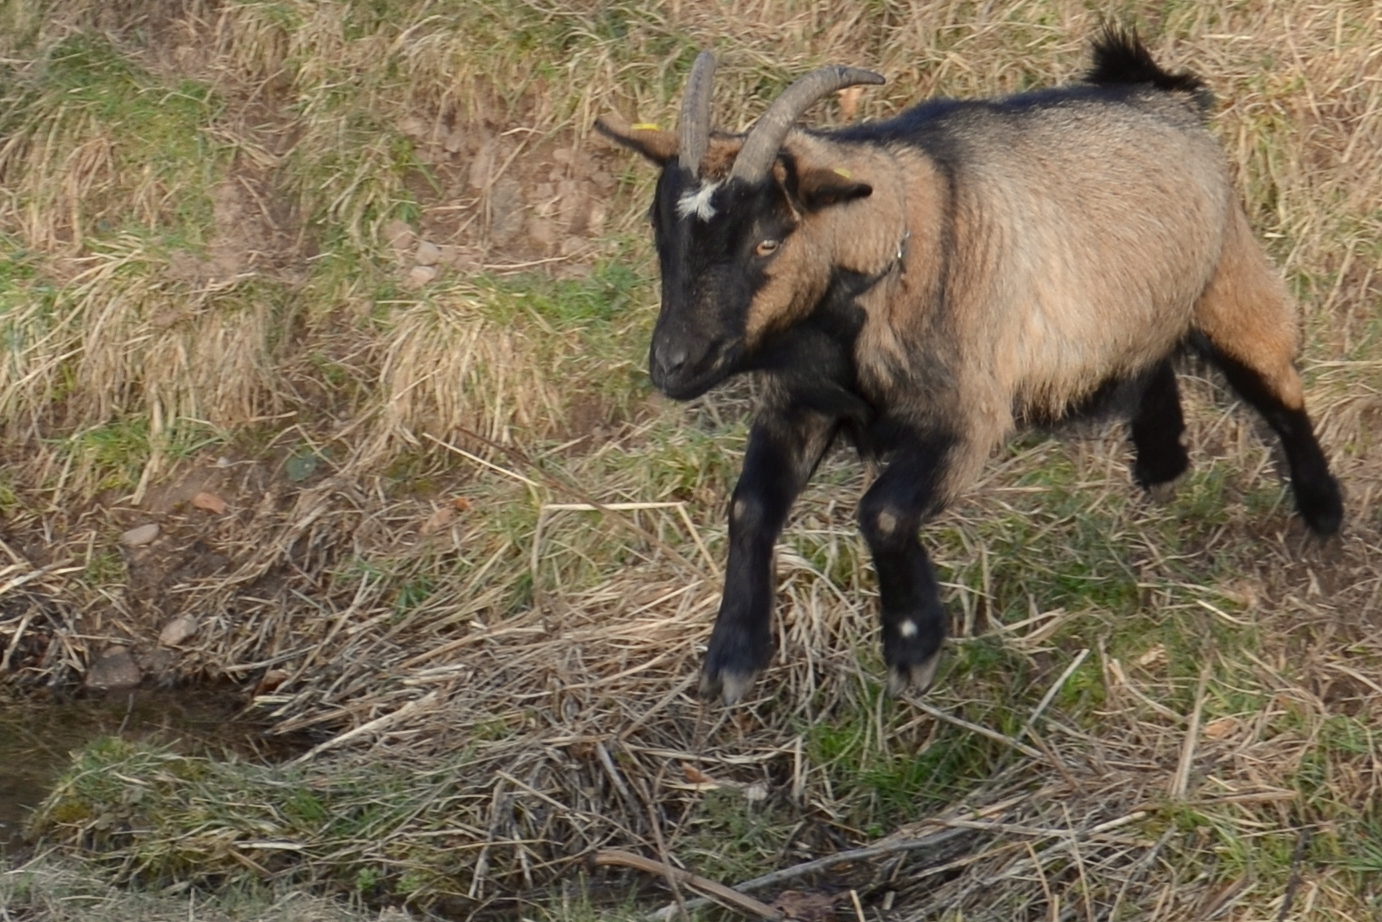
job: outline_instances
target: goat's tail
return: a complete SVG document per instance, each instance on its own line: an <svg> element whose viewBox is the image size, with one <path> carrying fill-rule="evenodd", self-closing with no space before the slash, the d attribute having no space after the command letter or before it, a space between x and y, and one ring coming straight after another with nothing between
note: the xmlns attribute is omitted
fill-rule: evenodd
<svg viewBox="0 0 1382 922"><path fill-rule="evenodd" d="M1093 43L1093 65L1084 78L1087 82L1098 85L1149 85L1167 92L1188 95L1194 106L1202 113L1208 113L1214 101L1212 92L1198 76L1188 72L1172 73L1160 67L1134 31L1129 32L1107 24Z"/></svg>

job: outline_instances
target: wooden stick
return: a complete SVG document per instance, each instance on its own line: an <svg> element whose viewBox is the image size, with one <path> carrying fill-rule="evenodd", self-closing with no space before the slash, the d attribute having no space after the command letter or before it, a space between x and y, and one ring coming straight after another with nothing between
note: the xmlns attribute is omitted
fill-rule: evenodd
<svg viewBox="0 0 1382 922"><path fill-rule="evenodd" d="M773 872L737 885L735 891L742 895L744 891L758 890L827 869L841 863L863 861L903 852L944 845L953 840L975 834L975 830L966 828L951 828L919 837L879 843L837 853ZM673 904L649 914L649 919L668 920L677 907ZM687 904L688 909L695 909L704 904L698 901L692 901Z"/></svg>
<svg viewBox="0 0 1382 922"><path fill-rule="evenodd" d="M1044 753L1015 739L1006 736L998 732L947 713L921 701L909 698L908 703L937 719L954 725L1011 747L1038 761L1046 761L1047 757Z"/></svg>
<svg viewBox="0 0 1382 922"><path fill-rule="evenodd" d="M1173 778L1169 793L1173 800L1182 800L1187 793L1199 731L1207 684L1210 676L1210 664L1206 663L1199 678L1194 704L1184 740L1177 770Z"/></svg>
<svg viewBox="0 0 1382 922"><path fill-rule="evenodd" d="M781 920L781 914L768 905L719 883L659 861L619 850L606 849L595 853L590 861L596 866L625 866L663 877L705 893L723 904L768 920Z"/></svg>

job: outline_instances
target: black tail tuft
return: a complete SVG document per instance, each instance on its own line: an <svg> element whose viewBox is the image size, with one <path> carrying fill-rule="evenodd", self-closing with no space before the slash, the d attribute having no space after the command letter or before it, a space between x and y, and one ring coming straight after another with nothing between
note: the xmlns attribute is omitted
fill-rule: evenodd
<svg viewBox="0 0 1382 922"><path fill-rule="evenodd" d="M1202 80L1190 72L1171 73L1158 66L1135 32L1127 32L1113 26L1106 26L1093 43L1093 65L1086 75L1086 82L1098 85L1127 85L1146 84L1168 92L1189 94L1201 111L1207 111L1213 104L1213 94Z"/></svg>

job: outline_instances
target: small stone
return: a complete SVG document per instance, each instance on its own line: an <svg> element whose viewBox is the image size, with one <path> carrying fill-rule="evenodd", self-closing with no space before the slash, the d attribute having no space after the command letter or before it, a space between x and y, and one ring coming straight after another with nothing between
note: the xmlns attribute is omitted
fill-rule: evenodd
<svg viewBox="0 0 1382 922"><path fill-rule="evenodd" d="M491 224L490 231L493 242L502 246L507 244L523 229L526 222L526 205L521 185L515 180L506 178L497 181L491 190L490 199Z"/></svg>
<svg viewBox="0 0 1382 922"><path fill-rule="evenodd" d="M498 141L492 138L483 143L471 162L468 173L468 182L472 189L482 190L490 184L497 160L498 154Z"/></svg>
<svg viewBox="0 0 1382 922"><path fill-rule="evenodd" d="M169 683L176 678L175 671L180 658L178 654L172 650L159 647L142 654L135 654L135 660L144 677L151 679L156 682Z"/></svg>
<svg viewBox="0 0 1382 922"><path fill-rule="evenodd" d="M443 142L443 146L444 150L451 154L459 153L465 146L465 135L458 126L448 133Z"/></svg>
<svg viewBox="0 0 1382 922"><path fill-rule="evenodd" d="M414 255L414 262L420 266L434 266L441 260L441 249L435 244L426 240L419 242Z"/></svg>
<svg viewBox="0 0 1382 922"><path fill-rule="evenodd" d="M608 209L604 204L596 202L592 204L586 221L587 233L594 238L603 234L608 215Z"/></svg>
<svg viewBox="0 0 1382 922"><path fill-rule="evenodd" d="M428 129L426 122L416 115L410 115L403 118L398 125L400 132L406 136L415 140L421 139L427 135Z"/></svg>
<svg viewBox="0 0 1382 922"><path fill-rule="evenodd" d="M413 267L406 276L405 283L409 288L420 288L435 280L439 273L435 267L418 265Z"/></svg>
<svg viewBox="0 0 1382 922"><path fill-rule="evenodd" d="M225 513L227 506L225 500L218 495L207 491L200 491L192 497L191 502L194 507L219 515Z"/></svg>
<svg viewBox="0 0 1382 922"><path fill-rule="evenodd" d="M151 543L157 538L160 532L160 526L154 522L126 530L119 539L120 543L128 547L140 547Z"/></svg>
<svg viewBox="0 0 1382 922"><path fill-rule="evenodd" d="M414 249L416 240L416 235L410 225L399 219L393 219L385 224L383 231L385 239L398 258L402 259Z"/></svg>
<svg viewBox="0 0 1382 922"><path fill-rule="evenodd" d="M171 647L180 645L196 634L199 628L199 621L194 616L179 616L166 623L160 632L159 640L162 645Z"/></svg>
<svg viewBox="0 0 1382 922"><path fill-rule="evenodd" d="M109 649L88 668L85 684L88 688L102 690L119 689L137 686L142 678L141 671L128 650L122 647L114 647Z"/></svg>
<svg viewBox="0 0 1382 922"><path fill-rule="evenodd" d="M550 220L534 215L529 222L528 231L531 240L546 251L550 251L556 244L557 234L555 224Z"/></svg>

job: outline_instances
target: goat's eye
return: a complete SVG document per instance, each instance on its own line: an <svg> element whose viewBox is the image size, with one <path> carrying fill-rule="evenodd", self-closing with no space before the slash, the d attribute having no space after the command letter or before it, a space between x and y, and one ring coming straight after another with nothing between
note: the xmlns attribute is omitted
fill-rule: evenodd
<svg viewBox="0 0 1382 922"><path fill-rule="evenodd" d="M776 251L780 245L780 241L773 239L766 239L758 243L755 249L756 254L761 257L765 257L770 255Z"/></svg>

